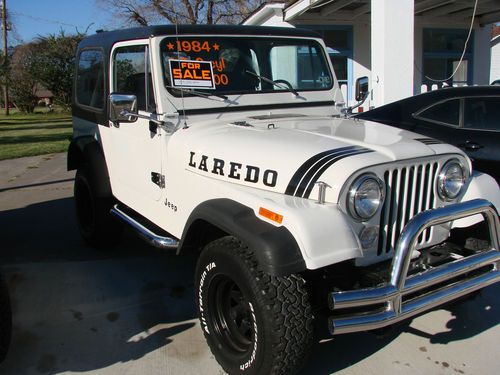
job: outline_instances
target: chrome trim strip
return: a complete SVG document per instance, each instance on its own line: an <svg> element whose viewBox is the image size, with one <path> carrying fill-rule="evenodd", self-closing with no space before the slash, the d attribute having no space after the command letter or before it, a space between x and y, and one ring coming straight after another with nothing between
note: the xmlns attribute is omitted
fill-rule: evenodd
<svg viewBox="0 0 500 375"><path fill-rule="evenodd" d="M176 249L179 243L176 239L168 237L160 236L156 234L131 217L121 210L120 210L116 204L110 211L111 213L127 223L137 232L139 236L151 245L158 248L165 249Z"/></svg>
<svg viewBox="0 0 500 375"><path fill-rule="evenodd" d="M392 262L390 281L378 287L329 293L329 306L333 310L355 307L368 307L374 304L385 304L376 310L339 317L330 317L329 326L331 334L339 334L381 328L422 312L494 283L500 281L500 253L499 246L500 226L498 214L492 203L483 199L476 199L471 201L453 204L448 206L422 212L411 219L404 228L396 245L395 254ZM448 263L409 277L407 275L412 254L418 243L419 236L430 227L477 214L482 215L488 224L490 235L490 249L468 257ZM492 269L480 275L476 275L459 281L454 281L404 303L402 296L433 286L487 265L491 265Z"/></svg>

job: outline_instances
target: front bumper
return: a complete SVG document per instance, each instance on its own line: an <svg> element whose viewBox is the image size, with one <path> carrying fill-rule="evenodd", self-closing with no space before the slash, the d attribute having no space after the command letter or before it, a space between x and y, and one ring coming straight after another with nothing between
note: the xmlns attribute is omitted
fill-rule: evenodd
<svg viewBox="0 0 500 375"><path fill-rule="evenodd" d="M500 251L499 247L500 225L497 211L488 200L478 199L422 212L410 220L401 233L391 265L390 281L375 287L347 291L333 292L329 294L329 307L336 314L329 318L329 327L331 334L340 334L382 328L423 312L500 281ZM478 214L482 215L487 222L490 235L489 248L478 253L408 276L408 271L412 255L419 237L427 228Z"/></svg>

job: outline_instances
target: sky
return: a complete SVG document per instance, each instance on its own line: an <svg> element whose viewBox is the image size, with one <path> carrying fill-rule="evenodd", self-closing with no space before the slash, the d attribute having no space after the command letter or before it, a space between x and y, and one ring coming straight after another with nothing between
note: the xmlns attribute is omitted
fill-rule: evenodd
<svg viewBox="0 0 500 375"><path fill-rule="evenodd" d="M58 33L62 29L68 34L73 34L77 31L84 32L88 29L88 33L93 34L96 30L103 29L108 30L118 28L122 26L117 20L112 17L111 11L106 11L103 5L97 6L98 1L94 0L6 0L6 5L14 26L14 30L10 33L9 42L10 45L15 45L31 41L40 35L44 35Z"/></svg>
<svg viewBox="0 0 500 375"><path fill-rule="evenodd" d="M77 29L82 33L89 27L88 32L93 33L99 29L109 29L117 27L117 25L112 25L112 19L111 12L107 12L102 8L98 7L95 0L6 0L6 7L12 20L14 28L9 38L11 44L19 44L23 42L28 42L34 39L39 35L56 34L62 29L69 34L75 34Z"/></svg>

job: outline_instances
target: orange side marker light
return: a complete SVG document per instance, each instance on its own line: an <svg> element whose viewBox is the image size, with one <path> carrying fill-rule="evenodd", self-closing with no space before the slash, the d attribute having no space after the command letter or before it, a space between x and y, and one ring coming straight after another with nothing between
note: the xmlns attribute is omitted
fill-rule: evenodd
<svg viewBox="0 0 500 375"><path fill-rule="evenodd" d="M283 220L283 216L267 209L262 207L260 207L259 210L259 215L260 215L266 218L279 224L281 224Z"/></svg>

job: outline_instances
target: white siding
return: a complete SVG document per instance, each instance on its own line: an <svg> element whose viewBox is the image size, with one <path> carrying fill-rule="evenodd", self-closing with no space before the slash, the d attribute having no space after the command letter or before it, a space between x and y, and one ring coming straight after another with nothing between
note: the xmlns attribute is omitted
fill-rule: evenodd
<svg viewBox="0 0 500 375"><path fill-rule="evenodd" d="M496 38L491 41L491 66L489 83L494 82L492 81L496 80L500 79L500 36L497 36Z"/></svg>

